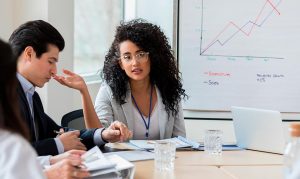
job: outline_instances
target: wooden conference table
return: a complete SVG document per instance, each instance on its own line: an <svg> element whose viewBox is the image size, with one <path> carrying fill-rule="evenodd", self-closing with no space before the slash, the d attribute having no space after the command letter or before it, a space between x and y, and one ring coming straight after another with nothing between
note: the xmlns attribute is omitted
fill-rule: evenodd
<svg viewBox="0 0 300 179"><path fill-rule="evenodd" d="M172 178L181 179L193 178L210 179L280 179L284 178L283 173L283 156L281 155L261 152L246 150L239 151L223 151L222 156L216 157L211 156L202 151L176 151L175 167L173 172L159 172L154 169L154 160L142 161L133 162L135 166L135 179L174 179Z"/></svg>

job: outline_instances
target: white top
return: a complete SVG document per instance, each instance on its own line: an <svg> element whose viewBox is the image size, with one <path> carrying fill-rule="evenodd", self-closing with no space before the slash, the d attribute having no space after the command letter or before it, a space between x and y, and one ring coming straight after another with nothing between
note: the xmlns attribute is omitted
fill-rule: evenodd
<svg viewBox="0 0 300 179"><path fill-rule="evenodd" d="M37 160L37 155L33 149L27 141L19 135L4 130L0 130L0 179L18 179L23 178L42 179L46 178L44 175L41 167Z"/></svg>
<svg viewBox="0 0 300 179"><path fill-rule="evenodd" d="M133 113L134 123L133 138L137 140L143 140L147 139L152 140L159 139L160 137L159 125L158 120L157 103L156 103L152 111L150 119L149 134L148 138L146 138L146 127L144 122L137 108L132 103L133 107ZM143 115L143 116L148 126L149 118Z"/></svg>

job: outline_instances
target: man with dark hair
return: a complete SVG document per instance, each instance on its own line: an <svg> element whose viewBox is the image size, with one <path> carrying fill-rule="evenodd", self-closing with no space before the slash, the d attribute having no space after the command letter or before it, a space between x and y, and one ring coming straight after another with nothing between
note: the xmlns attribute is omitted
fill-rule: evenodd
<svg viewBox="0 0 300 179"><path fill-rule="evenodd" d="M63 77L56 76L57 70L56 64L58 61L59 52L63 50L65 43L63 38L59 32L50 24L42 20L30 21L22 25L14 31L9 40L14 53L18 58L18 71L17 76L19 83L17 90L22 116L29 128L30 134L30 141L39 155L56 155L72 149L86 150L96 145L104 145L105 141L112 142L126 140L131 134L123 123L118 122L113 124L106 129L102 128L98 129L89 129L78 131L71 130L67 128L62 129L62 127L56 124L44 111L40 97L35 91L36 86L41 88L53 77L60 82L65 82ZM71 82L66 86L80 90L84 99L87 95L90 99L86 85L80 76L68 71L66 74L72 76L69 78L74 78L78 79L76 85ZM59 131L64 132L58 137L55 131Z"/></svg>

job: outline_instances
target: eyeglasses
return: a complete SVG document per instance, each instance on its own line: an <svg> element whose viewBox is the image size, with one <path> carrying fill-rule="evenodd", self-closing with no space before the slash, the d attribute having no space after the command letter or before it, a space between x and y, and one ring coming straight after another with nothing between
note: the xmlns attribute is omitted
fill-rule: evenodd
<svg viewBox="0 0 300 179"><path fill-rule="evenodd" d="M139 53L138 51L138 53L134 55L134 57L130 54L123 54L125 55L121 56L121 60L125 62L126 63L131 64L133 60L133 58L140 63L143 63L149 60L148 59L149 52L140 51Z"/></svg>

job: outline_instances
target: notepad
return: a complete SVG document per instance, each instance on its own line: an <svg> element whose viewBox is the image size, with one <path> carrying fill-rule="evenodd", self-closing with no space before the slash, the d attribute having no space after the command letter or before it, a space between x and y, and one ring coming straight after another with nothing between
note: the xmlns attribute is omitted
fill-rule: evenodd
<svg viewBox="0 0 300 179"><path fill-rule="evenodd" d="M99 146L96 146L91 149L82 155L83 163L88 171L90 172L91 176L97 176L97 178L107 178L105 179L116 178L114 177L117 173L117 177L118 176L123 173L124 174L125 172L126 176L126 177L123 178L128 178L133 179L134 171L134 165L128 161L117 155L113 155L105 156L98 147Z"/></svg>

